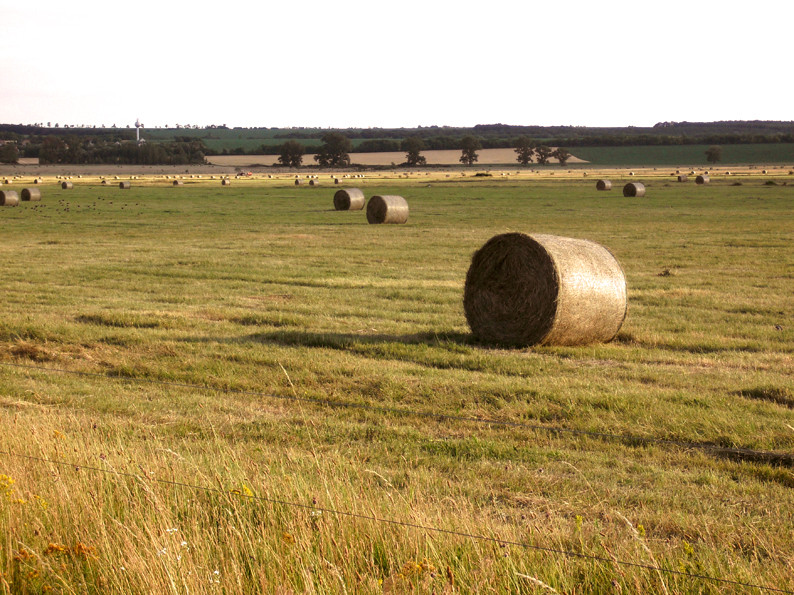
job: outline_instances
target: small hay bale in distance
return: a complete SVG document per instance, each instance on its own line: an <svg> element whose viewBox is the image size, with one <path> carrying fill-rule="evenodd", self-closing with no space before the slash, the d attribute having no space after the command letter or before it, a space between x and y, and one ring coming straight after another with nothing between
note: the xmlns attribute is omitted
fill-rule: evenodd
<svg viewBox="0 0 794 595"><path fill-rule="evenodd" d="M633 183L628 183L624 186L623 191L624 197L641 197L645 195L645 186L641 183L635 182Z"/></svg>
<svg viewBox="0 0 794 595"><path fill-rule="evenodd" d="M612 186L612 184L610 180L602 179L598 181L596 185L596 189L600 191L607 191L611 190Z"/></svg>
<svg viewBox="0 0 794 595"><path fill-rule="evenodd" d="M73 183L69 181L63 181L61 184L61 188L65 190L68 190L73 189Z"/></svg>
<svg viewBox="0 0 794 595"><path fill-rule="evenodd" d="M489 343L523 347L533 345L581 345L612 340L620 330L627 313L627 295L625 277L620 264L607 248L587 240L540 234L507 233L494 236L474 254L466 279L464 293L464 312L469 325L477 340Z"/></svg>
<svg viewBox="0 0 794 595"><path fill-rule="evenodd" d="M19 203L19 195L14 191L7 190L5 191L0 191L0 206L17 206Z"/></svg>
<svg viewBox="0 0 794 595"><path fill-rule="evenodd" d="M172 185L175 186L183 186L184 184L185 183L181 180L173 180Z"/></svg>
<svg viewBox="0 0 794 595"><path fill-rule="evenodd" d="M407 222L409 213L409 209L407 201L401 196L395 195L376 195L371 197L367 205L366 213L367 219L370 224L403 224Z"/></svg>
<svg viewBox="0 0 794 595"><path fill-rule="evenodd" d="M309 185L312 186L319 185L319 184L318 180L314 179L312 179L309 181Z"/></svg>
<svg viewBox="0 0 794 595"><path fill-rule="evenodd" d="M677 176L677 181L680 182L687 182L688 178L689 177L685 174L681 174Z"/></svg>
<svg viewBox="0 0 794 595"><path fill-rule="evenodd" d="M297 186L302 184L302 180L300 178L296 178L294 184Z"/></svg>
<svg viewBox="0 0 794 595"><path fill-rule="evenodd" d="M345 188L339 190L334 194L333 201L335 210L362 210L366 202L365 196L362 190L358 188Z"/></svg>
<svg viewBox="0 0 794 595"><path fill-rule="evenodd" d="M711 181L708 175L702 174L704 175L698 175L695 180L696 184L707 184Z"/></svg>
<svg viewBox="0 0 794 595"><path fill-rule="evenodd" d="M43 183L43 180L39 178L37 178L33 180L34 185L35 184L39 184Z"/></svg>
<svg viewBox="0 0 794 595"><path fill-rule="evenodd" d="M223 180L222 178L221 185L224 186L230 186L231 184L231 180L228 178L224 178Z"/></svg>
<svg viewBox="0 0 794 595"><path fill-rule="evenodd" d="M131 183L128 181L123 181L119 183L119 188L122 189L130 189L131 187Z"/></svg>
<svg viewBox="0 0 794 595"><path fill-rule="evenodd" d="M34 187L27 187L22 189L21 194L21 201L41 201L41 189Z"/></svg>

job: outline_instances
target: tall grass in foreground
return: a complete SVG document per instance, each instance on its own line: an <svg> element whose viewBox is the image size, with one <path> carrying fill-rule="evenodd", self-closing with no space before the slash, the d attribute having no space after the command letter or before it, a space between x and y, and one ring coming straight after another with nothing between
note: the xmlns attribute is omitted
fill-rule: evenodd
<svg viewBox="0 0 794 595"><path fill-rule="evenodd" d="M2 211L5 300L0 305L0 449L0 462L0 584L7 593L356 592L603 592L742 593L745 587L657 571L650 567L793 590L793 471L772 459L726 459L726 447L781 454L794 452L794 388L792 380L790 187L712 185L705 189L650 180L648 198L630 201L575 182L498 183L463 181L369 189L407 196L412 210L408 226L371 227L353 213L332 213L331 192L278 187L135 188L122 198L114 188L79 188L35 211L28 206ZM492 235L508 230L556 233L600 241L616 254L629 280L629 319L615 343L587 347L504 350L475 344L468 335L460 301L469 255ZM516 427L385 411L376 407L522 422ZM628 436L624 439L530 429L529 425ZM692 443L688 448L638 438ZM362 407L328 407L329 401Z"/></svg>

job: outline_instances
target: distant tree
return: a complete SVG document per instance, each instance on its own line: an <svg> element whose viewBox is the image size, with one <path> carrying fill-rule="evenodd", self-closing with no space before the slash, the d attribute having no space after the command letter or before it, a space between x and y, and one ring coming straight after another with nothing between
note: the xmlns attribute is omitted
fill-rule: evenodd
<svg viewBox="0 0 794 595"><path fill-rule="evenodd" d="M530 138L526 136L521 136L516 140L515 149L514 149L517 154L517 161L523 165L527 165L532 161L532 157L534 153L534 141Z"/></svg>
<svg viewBox="0 0 794 595"><path fill-rule="evenodd" d="M538 164L543 165L548 164L553 152L551 148L545 145L540 145L535 148L535 153Z"/></svg>
<svg viewBox="0 0 794 595"><path fill-rule="evenodd" d="M459 161L464 164L471 165L477 161L478 161L478 156L477 151L481 149L481 143L476 137L470 136L466 136L461 139L460 144L461 150L462 152Z"/></svg>
<svg viewBox="0 0 794 595"><path fill-rule="evenodd" d="M559 147L552 152L551 156L557 159L561 166L565 166L567 162L571 156L570 152L566 149L561 147Z"/></svg>
<svg viewBox="0 0 794 595"><path fill-rule="evenodd" d="M0 162L5 163L17 163L19 158L19 151L16 143L8 142L0 146Z"/></svg>
<svg viewBox="0 0 794 595"><path fill-rule="evenodd" d="M714 145L709 147L705 152L706 157L708 162L712 163L716 163L722 160L722 150L721 146Z"/></svg>
<svg viewBox="0 0 794 595"><path fill-rule="evenodd" d="M293 140L289 140L281 145L278 160L283 166L290 167L298 167L302 166L303 156L305 153L305 147L297 141Z"/></svg>
<svg viewBox="0 0 794 595"><path fill-rule="evenodd" d="M402 150L406 152L406 165L413 166L426 165L426 158L421 155L421 151L425 148L425 144L421 138L417 136L411 136L404 139L402 143Z"/></svg>
<svg viewBox="0 0 794 595"><path fill-rule="evenodd" d="M350 159L349 154L352 150L352 143L347 137L337 132L328 132L322 136L323 143L314 158L320 166L345 166L350 165Z"/></svg>

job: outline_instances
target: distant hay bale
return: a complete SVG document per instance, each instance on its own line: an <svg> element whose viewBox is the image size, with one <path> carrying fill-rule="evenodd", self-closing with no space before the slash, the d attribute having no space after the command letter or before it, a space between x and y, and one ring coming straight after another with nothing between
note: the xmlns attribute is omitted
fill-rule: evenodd
<svg viewBox="0 0 794 595"><path fill-rule="evenodd" d="M107 185L108 181L107 183L107 180L102 180L101 183L103 185Z"/></svg>
<svg viewBox="0 0 794 595"><path fill-rule="evenodd" d="M681 174L677 176L677 181L680 182L687 182L688 178L689 177L685 174Z"/></svg>
<svg viewBox="0 0 794 595"><path fill-rule="evenodd" d="M231 180L227 178L225 178L221 180L221 185L224 186L230 186L231 184Z"/></svg>
<svg viewBox="0 0 794 595"><path fill-rule="evenodd" d="M34 185L35 184L39 184L43 183L43 180L39 178L37 178L33 180Z"/></svg>
<svg viewBox="0 0 794 595"><path fill-rule="evenodd" d="M367 205L366 213L367 219L370 224L402 224L407 222L409 213L408 203L403 197L395 195L377 195L371 197Z"/></svg>
<svg viewBox="0 0 794 595"><path fill-rule="evenodd" d="M365 196L362 190L358 188L346 188L338 190L334 195L333 200L335 210L362 210L366 202Z"/></svg>
<svg viewBox="0 0 794 595"><path fill-rule="evenodd" d="M623 191L624 197L641 197L645 195L645 186L641 183L629 183L624 186Z"/></svg>
<svg viewBox="0 0 794 595"><path fill-rule="evenodd" d="M31 187L27 187L22 189L21 194L21 201L41 201L41 191L39 188Z"/></svg>
<svg viewBox="0 0 794 595"><path fill-rule="evenodd" d="M122 189L130 189L131 187L131 183L128 181L123 181L119 183L119 188Z"/></svg>
<svg viewBox="0 0 794 595"><path fill-rule="evenodd" d="M300 178L296 178L294 184L297 186L302 184L302 180Z"/></svg>
<svg viewBox="0 0 794 595"><path fill-rule="evenodd" d="M319 185L319 183L316 179L312 179L309 181L309 185L312 186Z"/></svg>
<svg viewBox="0 0 794 595"><path fill-rule="evenodd" d="M5 191L0 191L0 206L17 206L19 203L19 197L16 191L12 191L7 190Z"/></svg>
<svg viewBox="0 0 794 595"><path fill-rule="evenodd" d="M612 184L610 180L602 179L597 182L596 186L597 190L602 191L607 191L611 190L612 186Z"/></svg>
<svg viewBox="0 0 794 595"><path fill-rule="evenodd" d="M629 172L628 176L629 174L629 176L633 176L636 174L633 172Z"/></svg>
<svg viewBox="0 0 794 595"><path fill-rule="evenodd" d="M765 168L763 171L762 169L762 174L767 174L768 172Z"/></svg>
<svg viewBox="0 0 794 595"><path fill-rule="evenodd" d="M173 186L183 186L184 184L184 182L180 180L175 180L172 182Z"/></svg>
<svg viewBox="0 0 794 595"><path fill-rule="evenodd" d="M620 330L627 313L627 295L625 277L621 266L609 250L599 244L586 240L539 234L506 233L493 237L474 254L466 279L464 293L464 310L467 321L474 335L481 341L514 346L543 345L579 345L612 340Z"/></svg>
<svg viewBox="0 0 794 595"><path fill-rule="evenodd" d="M73 189L73 183L69 181L63 181L61 184L61 188L65 190L69 190Z"/></svg>
<svg viewBox="0 0 794 595"><path fill-rule="evenodd" d="M702 174L704 175L698 175L695 180L696 184L707 184L711 181L708 175Z"/></svg>
<svg viewBox="0 0 794 595"><path fill-rule="evenodd" d="M334 178L334 184L337 185L341 182L340 181L338 178Z"/></svg>

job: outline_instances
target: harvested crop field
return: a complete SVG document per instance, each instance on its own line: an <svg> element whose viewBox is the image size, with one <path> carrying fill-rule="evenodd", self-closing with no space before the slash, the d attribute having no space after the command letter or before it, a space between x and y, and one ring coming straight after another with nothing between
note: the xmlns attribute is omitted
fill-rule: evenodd
<svg viewBox="0 0 794 595"><path fill-rule="evenodd" d="M541 173L508 169L483 178L466 171L321 172L316 186L294 186L295 172L257 171L222 188L215 167L202 170L74 172L72 190L60 189L62 170L41 172L41 200L1 209L4 298L0 305L0 520L5 540L0 552L0 583L7 592L263 592L449 593L622 592L715 593L793 590L794 418L791 192L784 170L710 172L710 184L677 183L674 169L632 169L647 191L642 199L621 196L629 170L548 169ZM473 254L493 236L509 231L590 240L610 250L625 274L629 309L615 340L582 345L509 348L474 339L463 308L464 285ZM370 197L401 195L410 205L410 218L401 225L369 225L364 210L335 210L333 174ZM601 177L615 182L611 192L595 189ZM11 182L11 187L27 187L33 174ZM134 178L123 192L116 176Z"/></svg>

